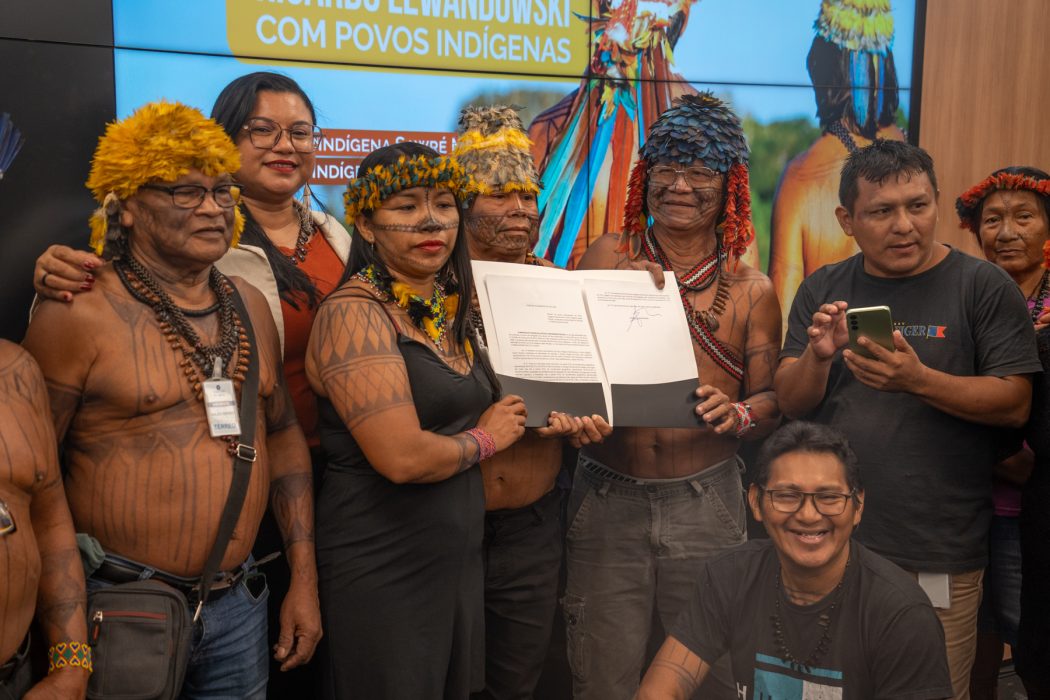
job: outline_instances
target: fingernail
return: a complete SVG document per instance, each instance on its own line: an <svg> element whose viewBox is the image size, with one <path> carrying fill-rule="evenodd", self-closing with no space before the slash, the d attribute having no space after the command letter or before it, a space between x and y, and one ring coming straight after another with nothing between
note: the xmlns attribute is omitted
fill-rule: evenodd
<svg viewBox="0 0 1050 700"><path fill-rule="evenodd" d="M78 287L82 290L87 291L92 289L93 287L93 281L89 281L84 283Z"/></svg>
<svg viewBox="0 0 1050 700"><path fill-rule="evenodd" d="M62 294L64 301L68 302L72 302L73 298L73 294L68 292L66 292Z"/></svg>
<svg viewBox="0 0 1050 700"><path fill-rule="evenodd" d="M92 283L93 283L95 279L93 275L91 274L87 274L84 279L85 279L85 282Z"/></svg>
<svg viewBox="0 0 1050 700"><path fill-rule="evenodd" d="M85 269L90 270L96 269L100 264L97 260L91 259L83 261L82 265Z"/></svg>

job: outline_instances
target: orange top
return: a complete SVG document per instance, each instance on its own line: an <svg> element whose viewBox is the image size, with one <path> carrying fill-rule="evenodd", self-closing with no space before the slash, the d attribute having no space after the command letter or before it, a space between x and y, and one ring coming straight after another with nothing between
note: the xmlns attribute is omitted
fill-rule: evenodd
<svg viewBox="0 0 1050 700"><path fill-rule="evenodd" d="M317 309L308 307L304 300L297 310L282 298L281 305L285 331L284 356L284 374L297 416L310 447L319 446L318 421L316 398L307 380L305 369L305 356L312 325ZM308 242L306 259L298 265L313 281L318 291L319 301L335 290L343 274L345 266L320 231L315 228L315 233ZM278 247L286 255L291 256L293 249Z"/></svg>

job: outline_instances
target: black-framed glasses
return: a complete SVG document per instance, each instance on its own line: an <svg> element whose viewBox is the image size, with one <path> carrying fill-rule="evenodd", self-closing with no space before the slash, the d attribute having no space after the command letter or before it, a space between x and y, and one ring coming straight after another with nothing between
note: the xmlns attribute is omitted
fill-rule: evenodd
<svg viewBox="0 0 1050 700"><path fill-rule="evenodd" d="M774 510L784 513L797 513L802 507L807 496L811 498L818 513L827 516L837 516L844 512L849 499L853 498L856 493L856 488L845 494L841 493L824 491L816 492L806 492L793 489L768 489L759 486L767 495Z"/></svg>
<svg viewBox="0 0 1050 700"><path fill-rule="evenodd" d="M712 186L713 180L718 178L719 173L706 167L696 166L680 169L662 165L657 165L649 169L649 179L651 183L660 186L672 186L681 174L687 185L694 189Z"/></svg>
<svg viewBox="0 0 1050 700"><path fill-rule="evenodd" d="M247 120L242 129L246 131L252 144L257 148L270 150L277 146L283 133L287 133L294 150L303 153L313 153L319 146L323 133L320 128L307 122L296 122L286 129L273 120L263 117L257 117Z"/></svg>
<svg viewBox="0 0 1050 700"><path fill-rule="evenodd" d="M0 500L0 537L15 533L17 528L12 515L6 503L2 500Z"/></svg>
<svg viewBox="0 0 1050 700"><path fill-rule="evenodd" d="M237 205L240 197L240 189L237 185L226 183L210 189L200 185L186 185L168 186L153 184L142 185L142 189L151 189L166 192L170 195L175 206L184 209L195 209L203 203L206 195L210 192L217 206L227 209L232 208Z"/></svg>

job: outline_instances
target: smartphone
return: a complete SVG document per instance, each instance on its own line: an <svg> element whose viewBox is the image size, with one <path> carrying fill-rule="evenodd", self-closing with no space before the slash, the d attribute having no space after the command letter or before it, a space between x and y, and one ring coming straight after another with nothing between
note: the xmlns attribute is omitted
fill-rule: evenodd
<svg viewBox="0 0 1050 700"><path fill-rule="evenodd" d="M893 353L895 349L893 341L893 325L889 306L875 306L873 307L849 308L846 312L846 319L850 349L861 356L874 359L871 353L858 344L857 339L863 335Z"/></svg>

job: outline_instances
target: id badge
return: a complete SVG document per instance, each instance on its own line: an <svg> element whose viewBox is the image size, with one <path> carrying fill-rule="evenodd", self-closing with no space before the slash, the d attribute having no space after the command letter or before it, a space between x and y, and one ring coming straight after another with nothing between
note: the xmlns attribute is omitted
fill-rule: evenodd
<svg viewBox="0 0 1050 700"><path fill-rule="evenodd" d="M940 609L948 609L951 605L951 588L950 575L946 573L938 573L918 572L917 575L919 585L927 595L933 607Z"/></svg>
<svg viewBox="0 0 1050 700"><path fill-rule="evenodd" d="M231 435L240 435L241 431L239 420L239 413L236 396L232 380L224 378L212 378L203 382L204 403L211 437L219 437Z"/></svg>

